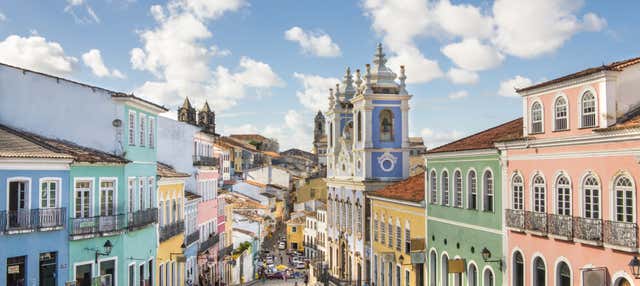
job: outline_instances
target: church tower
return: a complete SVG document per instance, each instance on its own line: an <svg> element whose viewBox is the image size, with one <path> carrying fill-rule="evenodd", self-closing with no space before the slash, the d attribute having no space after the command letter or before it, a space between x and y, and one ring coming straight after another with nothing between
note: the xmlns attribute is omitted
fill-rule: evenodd
<svg viewBox="0 0 640 286"><path fill-rule="evenodd" d="M213 112L209 106L207 101L205 101L205 103L201 110L198 113L198 126L202 127L204 130L210 133L215 133L215 112Z"/></svg>
<svg viewBox="0 0 640 286"><path fill-rule="evenodd" d="M196 125L196 111L194 107L191 104L187 96L184 101L182 106L178 109L178 121Z"/></svg>
<svg viewBox="0 0 640 286"><path fill-rule="evenodd" d="M314 144L320 142L321 137L325 136L325 118L321 111L318 111L318 112L315 117L314 122Z"/></svg>
<svg viewBox="0 0 640 286"><path fill-rule="evenodd" d="M356 281L358 286L363 281L371 281L371 242L367 240L366 230L368 203L365 194L397 181L403 180L409 176L409 154L408 123L409 101L412 96L407 93L405 83L406 79L404 67L400 67L400 77L385 65L387 61L381 44L378 44L372 65L367 64L363 76L359 70L355 71L355 81L351 69L347 68L341 84L330 90L329 99L329 107L326 113L327 155L327 174L328 252L324 261L329 265L331 275L339 279Z"/></svg>

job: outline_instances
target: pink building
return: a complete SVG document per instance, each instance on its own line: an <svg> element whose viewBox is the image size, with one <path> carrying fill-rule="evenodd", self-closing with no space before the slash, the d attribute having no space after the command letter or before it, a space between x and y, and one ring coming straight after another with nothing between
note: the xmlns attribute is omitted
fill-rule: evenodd
<svg viewBox="0 0 640 286"><path fill-rule="evenodd" d="M640 181L640 96L638 92L640 85L640 58L593 68L518 90L523 99L523 137L495 144L502 152L505 193L503 197L506 244L505 250L509 285L637 285L628 264L638 253L638 200L637 185Z"/></svg>

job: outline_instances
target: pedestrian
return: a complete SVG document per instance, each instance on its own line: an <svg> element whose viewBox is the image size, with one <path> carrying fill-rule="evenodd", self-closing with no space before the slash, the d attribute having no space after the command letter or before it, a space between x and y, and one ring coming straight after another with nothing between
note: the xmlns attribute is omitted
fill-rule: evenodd
<svg viewBox="0 0 640 286"><path fill-rule="evenodd" d="M306 273L304 276L304 282L305 286L309 285L308 284L308 279L309 281L308 276Z"/></svg>

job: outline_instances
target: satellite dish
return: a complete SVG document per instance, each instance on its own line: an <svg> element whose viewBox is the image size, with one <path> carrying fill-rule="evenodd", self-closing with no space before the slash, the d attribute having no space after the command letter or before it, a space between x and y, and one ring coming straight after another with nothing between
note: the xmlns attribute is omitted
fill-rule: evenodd
<svg viewBox="0 0 640 286"><path fill-rule="evenodd" d="M119 119L114 119L112 122L113 127L117 127L115 128L122 126L122 121Z"/></svg>

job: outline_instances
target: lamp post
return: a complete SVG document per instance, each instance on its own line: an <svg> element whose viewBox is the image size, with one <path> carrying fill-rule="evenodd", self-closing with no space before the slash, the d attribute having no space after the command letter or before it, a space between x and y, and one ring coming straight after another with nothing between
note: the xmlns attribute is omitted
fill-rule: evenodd
<svg viewBox="0 0 640 286"><path fill-rule="evenodd" d="M632 275L633 275L635 279L640 279L640 258L639 260L637 256L634 256L632 260L628 264L631 269Z"/></svg>
<svg viewBox="0 0 640 286"><path fill-rule="evenodd" d="M502 271L503 267L503 263L502 259L500 259L490 260L491 256L491 252L485 247L484 247L481 252L482 257L485 263L486 262L498 262L499 264L499 270Z"/></svg>
<svg viewBox="0 0 640 286"><path fill-rule="evenodd" d="M99 256L109 256L112 250L113 245L112 244L110 241L111 240L106 240L106 241L103 246L104 251L102 252L100 252L100 250L96 248L86 248L86 250L93 251L94 251L95 255L94 256L94 260L97 265Z"/></svg>

